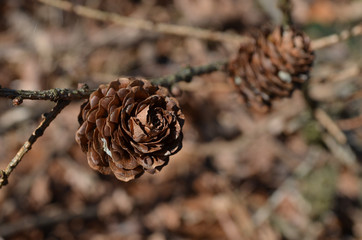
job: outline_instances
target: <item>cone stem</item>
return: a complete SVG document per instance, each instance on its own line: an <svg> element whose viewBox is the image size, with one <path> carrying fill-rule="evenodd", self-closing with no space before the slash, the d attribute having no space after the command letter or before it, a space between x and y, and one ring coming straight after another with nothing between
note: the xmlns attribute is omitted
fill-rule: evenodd
<svg viewBox="0 0 362 240"><path fill-rule="evenodd" d="M291 0L279 0L278 5L279 8L282 14L283 18L282 23L285 27L293 25L292 12L292 8L293 6Z"/></svg>

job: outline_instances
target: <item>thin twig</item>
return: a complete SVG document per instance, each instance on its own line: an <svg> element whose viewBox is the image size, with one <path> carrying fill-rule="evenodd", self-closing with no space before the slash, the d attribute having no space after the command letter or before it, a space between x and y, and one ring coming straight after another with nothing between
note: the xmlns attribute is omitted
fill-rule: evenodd
<svg viewBox="0 0 362 240"><path fill-rule="evenodd" d="M346 144L347 140L346 136L345 135L339 127L330 117L325 111L320 108L317 108L314 112L314 117L316 118L323 128L324 128L328 131L330 135L334 137L338 142L338 143L343 145Z"/></svg>
<svg viewBox="0 0 362 240"><path fill-rule="evenodd" d="M73 12L80 16L112 23L123 26L155 32L180 36L198 38L213 41L230 42L247 43L251 41L250 37L227 33L186 26L182 26L178 25L161 23L155 23L151 21L127 17L112 13L102 11L79 5L72 4L71 2L59 0L37 0L40 2L66 11ZM311 43L313 51L330 46L342 41L349 39L350 37L362 35L362 24L358 24L350 30L345 30L338 34L334 34L314 40Z"/></svg>
<svg viewBox="0 0 362 240"><path fill-rule="evenodd" d="M0 97L4 97L12 99L19 98L23 99L38 100L48 100L56 102L59 100L72 100L83 99L88 98L91 93L96 90L84 89L86 88L80 89L61 89L57 88L48 90L41 90L37 91L25 90L16 90L4 88L0 88Z"/></svg>
<svg viewBox="0 0 362 240"><path fill-rule="evenodd" d="M15 156L10 162L6 168L5 170L0 170L0 188L8 183L8 178L11 173L20 162L25 154L32 148L32 146L39 137L42 136L45 130L61 111L63 108L67 106L70 102L69 100L59 100L56 105L49 113L45 114L45 116L43 120L40 124L35 130L29 138L20 149Z"/></svg>
<svg viewBox="0 0 362 240"><path fill-rule="evenodd" d="M292 4L291 0L279 0L278 5L279 8L282 13L283 17L283 18L282 22L284 26L288 26L293 25L292 12Z"/></svg>
<svg viewBox="0 0 362 240"><path fill-rule="evenodd" d="M347 139L344 133L334 121L329 117L327 113L318 107L318 102L312 98L309 94L309 86L310 82L308 81L303 84L303 89L304 98L309 109L314 119L317 120L321 127L323 127L326 131L326 133L321 133L321 138L324 143L328 148L331 153L342 163L347 166L351 169L360 171L356 163L356 156L347 143Z"/></svg>
<svg viewBox="0 0 362 240"><path fill-rule="evenodd" d="M352 37L362 35L362 24L360 23L348 30L344 30L341 32L317 39L312 41L311 45L312 49L316 50L319 49L327 47L346 40Z"/></svg>
<svg viewBox="0 0 362 240"><path fill-rule="evenodd" d="M118 15L118 14L106 12L102 11L79 5L73 4L71 2L59 0L38 0L38 1L51 6L61 9L65 11L73 12L80 16L98 20L103 21L110 22L119 25L139 29L155 32L175 35L189 37L193 37L213 41L231 42L244 43L250 40L249 38L235 34L232 34L214 31L198 28L188 26L184 26L162 23L154 23L154 22L141 19L132 18Z"/></svg>
<svg viewBox="0 0 362 240"><path fill-rule="evenodd" d="M356 154L353 151L350 146L351 145L345 144L343 145L338 142L331 134L325 133L320 136L321 137L324 143L335 158L341 163L345 166L349 168L352 172L361 172L361 169L357 160Z"/></svg>
<svg viewBox="0 0 362 240"><path fill-rule="evenodd" d="M176 83L182 81L190 82L191 81L193 76L197 76L210 73L217 71L221 71L225 69L225 68L228 63L227 61L222 61L224 62L216 62L211 64L194 67L188 67L183 69L179 71L175 74L163 77L157 78L151 80L154 84L168 87L171 86Z"/></svg>

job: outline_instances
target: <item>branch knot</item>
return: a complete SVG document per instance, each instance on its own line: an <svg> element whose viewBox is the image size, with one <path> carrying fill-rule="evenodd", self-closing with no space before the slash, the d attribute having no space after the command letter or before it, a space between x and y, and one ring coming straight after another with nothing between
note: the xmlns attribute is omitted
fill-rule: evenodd
<svg viewBox="0 0 362 240"><path fill-rule="evenodd" d="M0 170L0 189L3 185L4 186L8 184L8 176L4 170Z"/></svg>

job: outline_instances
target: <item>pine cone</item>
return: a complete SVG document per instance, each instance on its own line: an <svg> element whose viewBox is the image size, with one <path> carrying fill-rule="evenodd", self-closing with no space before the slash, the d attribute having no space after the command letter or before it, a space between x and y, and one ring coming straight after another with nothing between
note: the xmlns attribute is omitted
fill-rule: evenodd
<svg viewBox="0 0 362 240"><path fill-rule="evenodd" d="M245 44L240 47L238 54L228 65L228 69L231 81L240 92L246 103L257 110L265 112L270 108L272 100L279 98L290 96L294 89L300 87L302 83L309 79L309 74L314 58L314 54L310 46L310 40L304 33L291 29L284 29L278 26L271 34L260 34L249 44Z"/></svg>
<svg viewBox="0 0 362 240"><path fill-rule="evenodd" d="M106 85L101 85L98 90L92 93L89 98L81 107L81 111L78 119L81 126L76 134L76 140L80 145L83 151L87 153L87 159L90 166L94 169L104 174L113 173L117 178L123 181L128 181L142 175L145 171L153 173L159 170L168 163L170 155L174 154L182 148L182 129L184 118L176 98L170 97L167 88L155 86L145 79L121 78Z"/></svg>

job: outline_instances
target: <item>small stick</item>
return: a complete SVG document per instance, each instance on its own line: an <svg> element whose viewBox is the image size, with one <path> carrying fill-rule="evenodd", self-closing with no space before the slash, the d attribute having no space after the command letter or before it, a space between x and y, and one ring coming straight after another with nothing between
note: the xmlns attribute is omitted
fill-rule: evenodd
<svg viewBox="0 0 362 240"><path fill-rule="evenodd" d="M360 23L355 26L349 30L343 30L342 32L334 34L324 37L314 40L311 43L311 48L315 50L327 47L346 40L352 37L362 35L362 24Z"/></svg>
<svg viewBox="0 0 362 240"><path fill-rule="evenodd" d="M70 102L69 100L59 100L56 105L50 112L45 115L45 117L38 127L35 130L29 138L19 150L15 156L10 162L6 168L5 170L0 170L0 188L8 183L8 178L12 172L20 162L25 154L32 148L32 146L39 137L42 136L45 130L61 111L63 108L67 106Z"/></svg>
<svg viewBox="0 0 362 240"><path fill-rule="evenodd" d="M356 173L361 171L361 169L357 160L357 158L355 154L349 145L347 144L342 145L336 141L335 137L330 134L325 133L321 135L322 139L324 143L332 154L333 155L334 155L337 160L345 166L349 168L351 171Z"/></svg>
<svg viewBox="0 0 362 240"><path fill-rule="evenodd" d="M338 141L338 143L342 144L342 145L346 143L347 141L347 139L345 135L338 126L329 116L325 111L319 108L318 108L314 111L314 115L315 117L318 121L329 133L331 135Z"/></svg>
<svg viewBox="0 0 362 240"><path fill-rule="evenodd" d="M48 90L41 90L37 91L25 90L16 90L4 88L0 88L0 97L3 97L13 99L18 99L25 100L23 99L38 100L48 100L56 102L59 100L75 100L88 98L91 93L95 91L95 89L91 90L86 88L76 89L61 89L57 88Z"/></svg>
<svg viewBox="0 0 362 240"><path fill-rule="evenodd" d="M169 34L187 37L193 37L213 41L244 43L252 39L246 37L235 34L231 34L198 28L187 26L183 26L164 23L154 23L154 22L141 19L127 17L112 13L102 11L79 5L73 4L71 2L59 0L38 0L38 1L51 6L61 9L65 11L73 12L80 16L98 20L107 22L111 22L118 25L160 33Z"/></svg>

